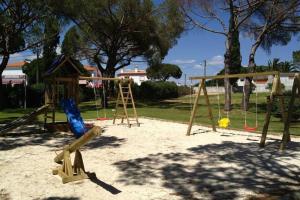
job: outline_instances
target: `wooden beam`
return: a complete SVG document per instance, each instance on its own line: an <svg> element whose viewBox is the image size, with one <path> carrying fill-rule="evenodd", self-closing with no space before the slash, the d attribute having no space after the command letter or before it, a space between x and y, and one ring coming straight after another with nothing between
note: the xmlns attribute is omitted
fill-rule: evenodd
<svg viewBox="0 0 300 200"><path fill-rule="evenodd" d="M129 81L132 79L126 79L118 78L114 78L100 77L92 77L80 76L79 79L82 80L115 80L124 81L129 80Z"/></svg>
<svg viewBox="0 0 300 200"><path fill-rule="evenodd" d="M290 127L291 117L293 112L295 99L298 94L299 96L300 90L300 78L299 74L296 74L295 77L293 85L291 98L289 103L287 115L284 121L284 128L281 145L280 146L280 150L285 150L287 144L290 138L290 133L289 129ZM297 91L298 89L298 93L297 95Z"/></svg>
<svg viewBox="0 0 300 200"><path fill-rule="evenodd" d="M71 153L79 149L79 148L98 135L101 135L101 128L97 126L95 126L78 139L74 141L74 142L69 145L69 152ZM64 156L64 152L62 152L56 156L54 160L57 164L58 163L62 160Z"/></svg>
<svg viewBox="0 0 300 200"><path fill-rule="evenodd" d="M60 83L60 81L67 82L72 82L74 78L68 77L55 77L54 79L55 81L59 81Z"/></svg>
<svg viewBox="0 0 300 200"><path fill-rule="evenodd" d="M209 99L205 83L205 80L203 79L204 84L203 85L203 89L202 87L204 95L208 111L209 116L212 124L212 128L214 132L216 132L216 128L213 116L212 110Z"/></svg>
<svg viewBox="0 0 300 200"><path fill-rule="evenodd" d="M254 77L260 76L275 75L280 75L280 72L276 71L273 71L269 72L264 72L252 73L236 74L224 75L208 76L196 76L188 78L191 80L213 79L218 79L233 78L237 78Z"/></svg>
<svg viewBox="0 0 300 200"><path fill-rule="evenodd" d="M260 143L259 145L261 148L265 146L265 143L266 139L269 126L270 119L271 117L271 113L273 105L274 97L275 96L271 95L267 97L267 111L265 117L264 124L261 137Z"/></svg>
<svg viewBox="0 0 300 200"><path fill-rule="evenodd" d="M194 120L198 105L199 98L201 93L201 88L202 90L205 79L202 79L201 83L199 83L199 85L197 95L195 100L194 103L192 112L189 123L187 133L186 135L189 136L191 132L192 127Z"/></svg>

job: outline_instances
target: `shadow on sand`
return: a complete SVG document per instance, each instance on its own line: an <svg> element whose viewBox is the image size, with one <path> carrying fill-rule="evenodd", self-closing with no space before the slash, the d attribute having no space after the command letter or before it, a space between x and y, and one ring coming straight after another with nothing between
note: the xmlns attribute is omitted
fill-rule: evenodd
<svg viewBox="0 0 300 200"><path fill-rule="evenodd" d="M298 151L300 150L300 144L290 142L287 152L278 152L278 142L275 141L270 143L265 149L259 149L257 143L242 143L224 142L220 144L210 144L187 149L187 153L167 153L149 154L148 156L131 160L116 162L114 165L119 169L122 174L118 180L128 185L151 185L159 179L163 181L163 187L168 188L174 191L173 195L179 196L183 199L235 199L241 196L244 190L251 191L255 193L262 193L269 194L273 191L287 191L300 186L300 167L288 161L300 158Z"/></svg>

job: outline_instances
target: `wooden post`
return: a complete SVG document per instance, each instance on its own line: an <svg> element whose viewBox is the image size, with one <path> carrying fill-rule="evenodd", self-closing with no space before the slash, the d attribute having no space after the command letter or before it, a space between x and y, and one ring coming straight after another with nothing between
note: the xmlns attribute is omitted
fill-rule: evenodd
<svg viewBox="0 0 300 200"><path fill-rule="evenodd" d="M131 118L130 117L128 113L128 105L132 105L133 113L134 116L130 116L136 119L133 120L136 121L138 127L139 126L140 126L138 119L137 112L136 110L132 92L131 87L131 80L128 80L124 83L126 83L126 86L122 87L123 82L121 80L118 85L119 89L118 95L116 103L115 111L113 119L113 124L115 124L116 119L119 117L121 117L121 123L123 123L124 119L125 118L126 118L129 129L131 126L131 125L130 121L134 121L129 119ZM119 106L122 105L123 111L121 114L118 114Z"/></svg>
<svg viewBox="0 0 300 200"><path fill-rule="evenodd" d="M280 74L276 74L274 77L272 85L271 94L271 95L267 97L267 112L265 116L265 121L262 132L260 144L259 145L261 148L265 146L265 143L268 131L271 115L273 105L275 96L281 95L282 97L281 85L280 78ZM282 103L281 108L281 112L284 112L284 106ZM281 114L284 116L284 113ZM282 102L283 104L283 101Z"/></svg>
<svg viewBox="0 0 300 200"><path fill-rule="evenodd" d="M262 134L259 147L264 147L265 145L265 143L266 139L269 126L269 125L271 114L272 109L273 105L273 95L271 95L267 97L267 111L265 117L265 122L263 127Z"/></svg>
<svg viewBox="0 0 300 200"><path fill-rule="evenodd" d="M121 96L121 98L123 106L124 112L127 122L129 128L131 127L128 115L127 108L127 104L124 99L122 84L120 81L119 86L119 88ZM123 116L122 118L122 123L123 121Z"/></svg>
<svg viewBox="0 0 300 200"><path fill-rule="evenodd" d="M214 120L212 111L209 99L207 92L205 81L205 79L202 79L202 82L204 82L203 86L202 90L203 89L204 96L205 98L208 111L209 116L212 124L212 128L214 132L216 132L216 128Z"/></svg>
<svg viewBox="0 0 300 200"><path fill-rule="evenodd" d="M192 127L194 120L198 105L199 98L201 93L201 89L204 87L202 85L205 83L202 81L206 79L202 79L201 82L200 84L199 82L198 90L195 101L194 102L193 109L191 114L189 123L187 133L186 135L189 136L191 132Z"/></svg>
<svg viewBox="0 0 300 200"><path fill-rule="evenodd" d="M131 80L128 86L129 88L130 99L131 97L132 102L132 106L134 114L135 119L138 127L139 125L140 127L140 124L138 120L138 117L136 109L134 100L131 87Z"/></svg>
<svg viewBox="0 0 300 200"><path fill-rule="evenodd" d="M300 90L300 81L298 73L296 76L295 74L294 82L293 84L291 98L289 103L288 110L286 118L284 122L284 128L281 145L280 146L280 150L284 150L286 147L287 143L290 139L290 132L289 132L291 117L293 112L295 99L298 94L299 96ZM297 91L298 89L298 93L297 95Z"/></svg>

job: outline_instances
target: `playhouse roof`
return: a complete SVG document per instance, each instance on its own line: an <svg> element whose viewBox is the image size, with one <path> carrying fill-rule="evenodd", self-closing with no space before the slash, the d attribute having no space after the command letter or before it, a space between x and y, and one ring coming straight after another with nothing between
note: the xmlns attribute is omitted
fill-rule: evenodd
<svg viewBox="0 0 300 200"><path fill-rule="evenodd" d="M70 74L74 74L83 75L84 68L82 66L80 62L70 57L63 55L61 55L57 57L50 66L49 68L44 75L45 76L50 76L54 74L59 70L59 69L64 71L66 73Z"/></svg>

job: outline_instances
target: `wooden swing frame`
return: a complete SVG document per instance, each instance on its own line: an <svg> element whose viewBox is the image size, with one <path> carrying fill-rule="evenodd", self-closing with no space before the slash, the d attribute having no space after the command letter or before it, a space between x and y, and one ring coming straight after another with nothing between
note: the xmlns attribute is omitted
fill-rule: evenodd
<svg viewBox="0 0 300 200"><path fill-rule="evenodd" d="M118 81L118 95L116 103L115 111L113 119L113 124L117 123L116 122L116 119L120 118L121 119L121 123L123 123L125 119L129 128L134 124L130 123L134 121L137 126L140 126L133 96L131 87L132 79L126 78L117 78L97 77L89 77L81 76L80 75L79 80L101 80L114 81ZM131 105L133 110L133 116L130 116L128 112L128 105ZM123 112L119 113L120 111L120 107L122 108ZM134 119L129 119L132 118Z"/></svg>
<svg viewBox="0 0 300 200"><path fill-rule="evenodd" d="M294 73L284 73L289 75L294 76L294 82L292 96L291 101L289 104L289 108L287 114L285 110L284 97L281 90L280 72L276 71L271 72L248 73L238 74L223 75L211 76L200 76L190 77L190 80L198 80L200 81L197 92L190 118L186 135L189 136L191 135L191 131L194 121L198 106L199 99L200 99L201 92L202 90L211 123L212 131L216 132L217 131L213 116L212 109L210 104L209 97L207 91L205 82L208 80L226 79L233 78L243 78L252 77L267 76L272 75L274 76L273 81L272 89L269 96L267 96L267 111L265 117L264 125L262 130L260 143L259 146L264 148L270 122L271 112L275 98L278 98L280 102L280 109L283 121L284 129L280 149L284 150L288 141L290 141L290 133L289 131L292 108L295 99L297 88L299 97L300 89L300 79L298 74Z"/></svg>

